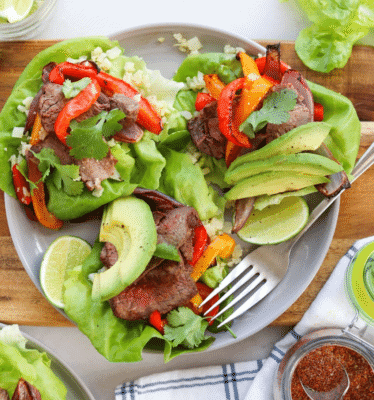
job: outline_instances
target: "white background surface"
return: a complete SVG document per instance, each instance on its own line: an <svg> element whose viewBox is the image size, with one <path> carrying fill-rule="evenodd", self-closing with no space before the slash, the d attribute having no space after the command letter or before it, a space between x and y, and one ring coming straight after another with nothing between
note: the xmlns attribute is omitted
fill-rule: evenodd
<svg viewBox="0 0 374 400"><path fill-rule="evenodd" d="M155 23L194 23L224 30L251 39L295 40L299 31L309 24L294 0L282 4L277 0L248 0L244 1L234 0L229 2L200 0L190 0L186 2L166 0L151 1L91 0L59 0L56 11L46 27L34 39L61 39L93 35L112 35L124 29ZM275 342L285 333L286 329L270 327L240 343L233 342L232 346L213 352L182 356L165 365L161 355L145 353L143 362L132 364L111 364L95 351L88 339L75 328L21 327L22 330L39 340L52 349L80 375L90 389L97 400L114 399L114 388L123 382L135 379L141 376L168 370L220 364L238 361L243 361L266 357Z"/></svg>

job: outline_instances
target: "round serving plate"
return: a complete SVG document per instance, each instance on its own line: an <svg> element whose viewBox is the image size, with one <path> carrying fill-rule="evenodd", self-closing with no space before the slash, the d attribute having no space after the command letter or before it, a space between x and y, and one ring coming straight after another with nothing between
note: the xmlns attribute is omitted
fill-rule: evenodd
<svg viewBox="0 0 374 400"><path fill-rule="evenodd" d="M67 364L56 356L53 351L37 340L33 338L27 334L21 331L22 334L27 340L26 348L35 349L41 352L45 352L48 356L51 361L51 368L54 373L63 383L67 389L67 393L66 400L95 400L92 394L84 383ZM0 322L0 329L6 326Z"/></svg>
<svg viewBox="0 0 374 400"><path fill-rule="evenodd" d="M209 351L230 345L255 334L272 322L291 306L304 291L313 279L321 265L329 248L336 226L340 205L339 198L314 224L303 236L294 247L291 257L289 270L280 284L265 298L249 311L235 320L232 327L237 337L235 340L228 332L217 334L216 339ZM171 78L186 55L175 46L176 41L173 35L179 33L188 39L197 36L203 46L201 52L222 52L225 45L244 48L247 52L256 55L265 52L265 48L254 42L224 31L193 25L166 24L139 27L123 31L110 38L117 41L125 50L125 54L130 56L137 55L145 60L149 69L158 70L167 78ZM39 278L40 264L44 253L52 241L59 236L68 234L79 236L93 244L99 233L99 221L93 221L82 223L68 223L58 232L49 230L37 223L29 220L17 200L5 194L5 205L8 224L15 247L21 261L30 277L36 286L42 293ZM322 198L317 195L308 199L311 210Z"/></svg>

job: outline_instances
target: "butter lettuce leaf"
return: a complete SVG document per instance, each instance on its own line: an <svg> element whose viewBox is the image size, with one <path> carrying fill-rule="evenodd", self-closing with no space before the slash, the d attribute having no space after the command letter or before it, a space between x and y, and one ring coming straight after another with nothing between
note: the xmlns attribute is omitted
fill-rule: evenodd
<svg viewBox="0 0 374 400"><path fill-rule="evenodd" d="M67 390L64 384L55 374L51 368L51 360L46 353L38 350L26 347L27 341L20 332L17 325L3 327L0 333L0 363L1 367L0 380L0 387L6 390L11 398L19 380L22 377L38 389L43 399L60 400L66 400Z"/></svg>
<svg viewBox="0 0 374 400"><path fill-rule="evenodd" d="M302 61L310 68L316 71L327 73L336 68L342 68L347 62L351 54L353 45L360 39L367 35L370 28L374 27L374 3L370 0L298 0L300 5L307 15L309 19L313 24L300 32L295 44L296 51Z"/></svg>

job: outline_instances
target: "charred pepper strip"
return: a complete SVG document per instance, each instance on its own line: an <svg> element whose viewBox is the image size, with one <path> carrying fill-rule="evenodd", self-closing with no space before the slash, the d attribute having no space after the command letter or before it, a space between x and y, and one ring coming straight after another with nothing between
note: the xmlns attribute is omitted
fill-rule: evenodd
<svg viewBox="0 0 374 400"><path fill-rule="evenodd" d="M149 131L155 134L159 134L163 130L162 122L160 117L152 106L148 100L141 96L139 102L139 111L137 119L137 123ZM123 94L127 97L132 98L135 96L140 95L138 91L126 82L120 79L114 77L104 72L100 72L96 77L98 81L101 88L110 93L119 93Z"/></svg>
<svg viewBox="0 0 374 400"><path fill-rule="evenodd" d="M214 304L220 299L218 294L210 300L200 309L200 305L202 302L213 290L202 282L196 282L197 289L199 293L190 300L194 308L194 312L199 314L204 313ZM209 325L212 325L214 321L210 319L215 316L219 310L219 305L209 312L206 316L209 322Z"/></svg>
<svg viewBox="0 0 374 400"><path fill-rule="evenodd" d="M31 197L29 184L26 179L21 173L18 169L17 164L13 164L12 171L13 183L16 193L18 200L22 203L28 206L31 202Z"/></svg>
<svg viewBox="0 0 374 400"><path fill-rule="evenodd" d="M192 260L190 264L194 266L202 255L208 243L208 235L206 230L204 226L202 225L199 226L195 228L194 237L194 247L193 256Z"/></svg>
<svg viewBox="0 0 374 400"><path fill-rule="evenodd" d="M155 328L162 334L164 334L164 327L166 323L166 319L162 319L160 311L156 310L152 312L149 318L149 323Z"/></svg>
<svg viewBox="0 0 374 400"><path fill-rule="evenodd" d="M248 148L253 147L248 137L244 133L240 132L238 128L234 122L234 101L237 91L243 88L246 82L246 78L239 78L226 85L222 91L218 100L217 113L218 113L219 125L220 130L225 137L230 141L237 145Z"/></svg>
<svg viewBox="0 0 374 400"><path fill-rule="evenodd" d="M57 136L62 143L66 144L66 138L68 134L69 125L72 120L82 114L90 108L95 102L99 96L101 91L100 87L97 80L93 79L91 83L85 88L75 97L68 102L61 111L58 116L56 120L54 128Z"/></svg>
<svg viewBox="0 0 374 400"><path fill-rule="evenodd" d="M199 92L197 95L195 103L195 109L198 111L202 110L203 108L214 101L215 101L215 98L208 93Z"/></svg>
<svg viewBox="0 0 374 400"><path fill-rule="evenodd" d="M42 176L37 164L32 161L32 159L28 159L27 162L29 179L38 186L32 190L31 195L32 202L36 217L41 224L46 227L52 229L60 229L63 225L63 221L60 220L52 214L51 214L47 208L45 200L45 195L44 184L41 180Z"/></svg>
<svg viewBox="0 0 374 400"><path fill-rule="evenodd" d="M58 64L53 68L49 74L49 80L54 83L62 85L67 77L81 79L81 78L88 77L92 79L96 77L99 72L98 68L91 64L85 65L87 64L76 64L68 62L65 62Z"/></svg>
<svg viewBox="0 0 374 400"><path fill-rule="evenodd" d="M237 145L230 141L227 141L225 152L225 162L227 167L229 167L232 162L237 158L243 148L243 147Z"/></svg>
<svg viewBox="0 0 374 400"><path fill-rule="evenodd" d="M204 74L204 79L206 87L210 94L211 94L217 101L222 91L226 85L221 81L217 74L206 74L205 76Z"/></svg>
<svg viewBox="0 0 374 400"><path fill-rule="evenodd" d="M264 73L266 62L266 57L260 57L261 58L257 58L255 61L259 70L260 74L263 75ZM289 65L282 61L280 63L280 70L283 75L284 73L284 72L291 68Z"/></svg>
<svg viewBox="0 0 374 400"><path fill-rule="evenodd" d="M314 121L323 121L324 115L324 108L322 104L314 102Z"/></svg>

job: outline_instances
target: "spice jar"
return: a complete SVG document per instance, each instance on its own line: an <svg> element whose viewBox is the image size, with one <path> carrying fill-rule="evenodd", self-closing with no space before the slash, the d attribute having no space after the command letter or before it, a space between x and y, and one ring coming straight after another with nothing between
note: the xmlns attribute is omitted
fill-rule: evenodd
<svg viewBox="0 0 374 400"><path fill-rule="evenodd" d="M374 400L374 243L370 243L362 248L351 261L347 269L345 279L346 292L356 313L355 317L351 324L343 329L323 329L309 333L301 338L285 355L279 366L274 384L274 400L305 400L310 399L302 388L300 381L314 389L320 391L330 390L339 382L345 367L350 379L350 388L343 398L345 400Z"/></svg>

